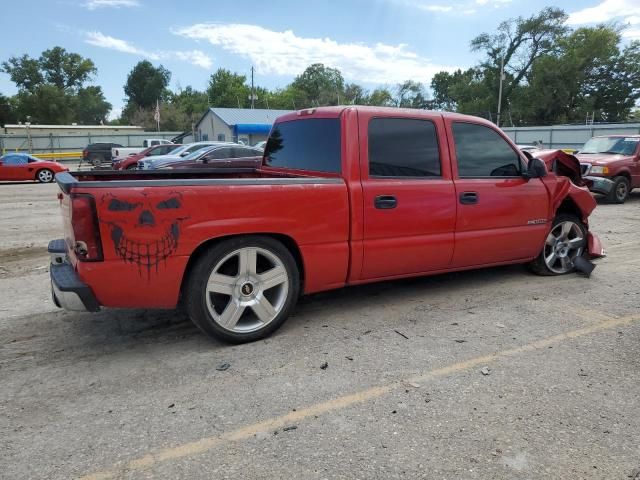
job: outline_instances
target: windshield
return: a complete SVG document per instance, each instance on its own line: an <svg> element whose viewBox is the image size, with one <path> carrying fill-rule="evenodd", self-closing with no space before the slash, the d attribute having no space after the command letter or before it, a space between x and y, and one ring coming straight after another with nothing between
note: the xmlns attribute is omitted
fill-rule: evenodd
<svg viewBox="0 0 640 480"><path fill-rule="evenodd" d="M279 167L337 173L341 172L340 131L340 120L336 118L325 118L323 119L314 119L298 120L279 123L274 126L266 145L264 156L266 164L273 167Z"/></svg>
<svg viewBox="0 0 640 480"><path fill-rule="evenodd" d="M594 137L585 143L584 148L579 152L582 154L610 154L633 155L640 141L640 137Z"/></svg>

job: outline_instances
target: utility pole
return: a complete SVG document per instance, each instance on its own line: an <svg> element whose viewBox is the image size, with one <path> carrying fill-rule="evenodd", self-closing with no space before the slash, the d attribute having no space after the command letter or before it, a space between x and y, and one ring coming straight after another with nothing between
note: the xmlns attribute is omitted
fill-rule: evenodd
<svg viewBox="0 0 640 480"><path fill-rule="evenodd" d="M497 111L497 120L496 125L500 128L501 113L502 99L502 95L504 76L504 54L501 59L500 79L499 84L499 93Z"/></svg>
<svg viewBox="0 0 640 480"><path fill-rule="evenodd" d="M255 94L254 93L254 68L252 65L251 70L251 109L254 109Z"/></svg>

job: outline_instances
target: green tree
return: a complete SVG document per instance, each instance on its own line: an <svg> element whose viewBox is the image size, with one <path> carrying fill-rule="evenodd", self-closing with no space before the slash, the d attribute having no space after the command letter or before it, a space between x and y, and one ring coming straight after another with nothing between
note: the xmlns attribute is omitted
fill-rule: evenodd
<svg viewBox="0 0 640 480"><path fill-rule="evenodd" d="M83 123L95 123L105 120L112 106L104 98L101 88L96 86L84 87L97 72L93 61L59 47L55 47L43 52L37 60L25 55L18 57L14 56L3 62L0 70L8 74L20 91L12 100L13 118L25 121L29 116L34 123L49 123L58 124L74 122Z"/></svg>
<svg viewBox="0 0 640 480"><path fill-rule="evenodd" d="M221 68L211 75L207 91L211 106L216 107L226 107L245 108L249 104L250 87L246 85L246 76L237 74L225 69Z"/></svg>
<svg viewBox="0 0 640 480"><path fill-rule="evenodd" d="M315 106L334 105L338 105L345 98L345 94L344 90L345 86L343 77L339 70L319 64L311 64L302 74L296 77L290 86L299 96L300 105L296 108L302 108Z"/></svg>
<svg viewBox="0 0 640 480"><path fill-rule="evenodd" d="M74 98L74 108L76 121L83 124L99 124L107 122L107 113L111 110L112 106L105 98L100 86L90 86L85 88L80 88Z"/></svg>
<svg viewBox="0 0 640 480"><path fill-rule="evenodd" d="M4 95L0 94L0 126L13 123L16 121L15 112L11 103L11 99Z"/></svg>
<svg viewBox="0 0 640 480"><path fill-rule="evenodd" d="M369 97L368 104L372 106L394 106L394 101L392 93L386 88L381 87L374 90Z"/></svg>
<svg viewBox="0 0 640 480"><path fill-rule="evenodd" d="M155 107L157 101L165 98L168 94L167 88L171 78L171 73L161 65L155 68L149 61L144 60L135 65L131 72L128 75L124 90L125 94L128 99L128 110L135 110L138 108L147 109Z"/></svg>
<svg viewBox="0 0 640 480"><path fill-rule="evenodd" d="M396 89L395 106L403 108L408 108L425 109L432 105L427 98L427 94L423 84L410 80L406 81L397 85Z"/></svg>
<svg viewBox="0 0 640 480"><path fill-rule="evenodd" d="M558 41L566 35L568 28L565 24L568 17L563 10L552 7L547 7L537 14L525 19L520 17L502 22L498 27L496 35L484 33L471 40L471 50L485 53L485 59L481 66L487 69L493 69L498 73L503 59L505 72L509 74L509 79L503 85L503 98L508 99L511 93L522 81L526 80L536 59L553 52L559 48ZM496 82L499 82L499 74L496 74Z"/></svg>

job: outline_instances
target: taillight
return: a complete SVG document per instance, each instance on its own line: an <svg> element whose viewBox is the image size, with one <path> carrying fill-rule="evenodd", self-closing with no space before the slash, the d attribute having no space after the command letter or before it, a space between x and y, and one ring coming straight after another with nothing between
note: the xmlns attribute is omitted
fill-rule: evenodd
<svg viewBox="0 0 640 480"><path fill-rule="evenodd" d="M73 250L80 261L103 261L103 255L99 227L98 223L94 198L90 195L82 194L73 194L71 197L71 222L74 234L74 239Z"/></svg>

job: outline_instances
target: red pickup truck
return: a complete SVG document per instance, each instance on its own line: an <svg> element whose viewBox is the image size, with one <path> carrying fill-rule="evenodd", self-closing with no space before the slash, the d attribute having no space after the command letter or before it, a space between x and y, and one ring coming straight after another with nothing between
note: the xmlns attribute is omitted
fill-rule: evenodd
<svg viewBox="0 0 640 480"><path fill-rule="evenodd" d="M577 176L552 171L567 162L549 155L543 160L524 155L496 126L482 119L458 114L372 107L325 107L286 114L274 123L260 168L174 171L92 172L58 174L65 238L50 242L51 274L54 302L67 309L96 311L101 307L173 308L182 303L193 321L206 335L230 342L253 341L274 332L286 319L300 295L369 282L516 263L529 263L534 271L545 276L572 272L576 257L601 254L600 242L588 229L587 219L596 205L587 188L581 186L579 166L576 161Z"/></svg>
<svg viewBox="0 0 640 480"><path fill-rule="evenodd" d="M610 135L592 137L576 155L582 165L582 174L592 181L591 191L605 195L608 201L620 204L625 202L632 189L640 187L640 135Z"/></svg>

